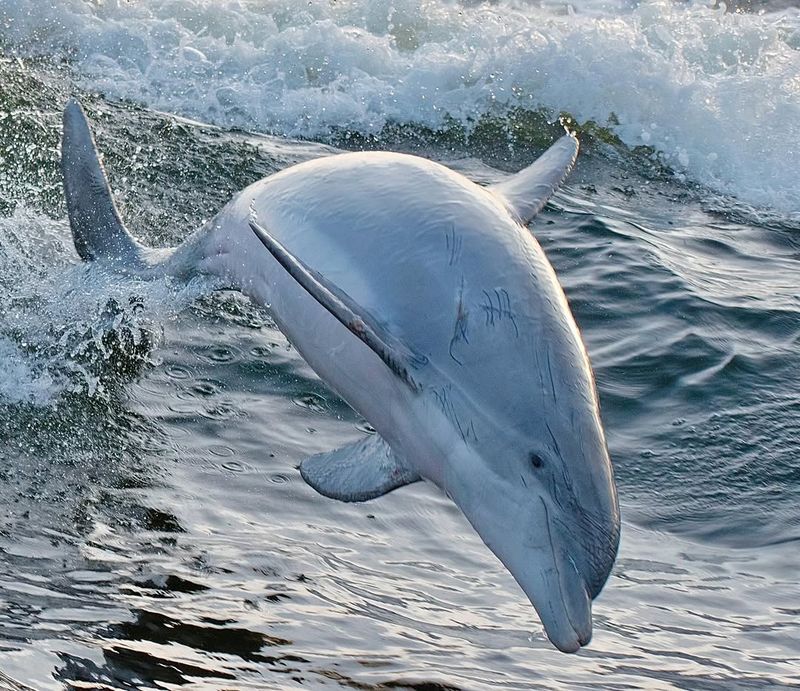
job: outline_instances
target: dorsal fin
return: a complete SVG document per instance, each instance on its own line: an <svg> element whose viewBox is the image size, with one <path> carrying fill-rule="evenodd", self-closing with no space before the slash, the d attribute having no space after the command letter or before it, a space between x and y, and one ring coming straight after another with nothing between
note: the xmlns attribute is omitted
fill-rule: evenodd
<svg viewBox="0 0 800 691"><path fill-rule="evenodd" d="M257 222L253 212L249 224L255 235L273 256L283 267L318 303L324 307L342 324L364 343L407 385L414 391L418 391L421 387L413 378L411 370L427 364L427 357L415 354L384 328L349 296L288 251L279 241Z"/></svg>
<svg viewBox="0 0 800 691"><path fill-rule="evenodd" d="M538 158L533 164L502 182L488 188L503 198L509 211L523 224L528 224L544 206L572 169L576 160L579 147L578 141L571 133L562 137Z"/></svg>
<svg viewBox="0 0 800 691"><path fill-rule="evenodd" d="M141 258L142 248L127 231L119 215L83 109L75 99L69 99L63 117L62 155L61 160L65 195L70 224L76 249L80 257L86 261L101 259L123 261L134 264Z"/></svg>

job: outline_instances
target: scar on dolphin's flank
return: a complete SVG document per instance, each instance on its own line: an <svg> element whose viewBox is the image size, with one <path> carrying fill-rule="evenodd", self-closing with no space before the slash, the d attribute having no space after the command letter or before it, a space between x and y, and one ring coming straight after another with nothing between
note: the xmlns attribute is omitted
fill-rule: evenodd
<svg viewBox="0 0 800 691"><path fill-rule="evenodd" d="M488 290L483 290L482 292L487 301L480 305L485 314L486 319L485 326L494 326L504 320L509 320L514 329L515 337L519 337L519 330L515 313L512 311L510 297L508 293L505 289L493 289L491 294Z"/></svg>
<svg viewBox="0 0 800 691"><path fill-rule="evenodd" d="M472 420L465 424L461 419L449 394L452 387L453 386L449 384L441 387L432 389L433 394L437 401L443 414L454 424L464 442L467 442L470 438L477 443L478 439Z"/></svg>
<svg viewBox="0 0 800 691"><path fill-rule="evenodd" d="M467 334L468 320L468 312L464 305L464 287L465 281L462 275L459 291L458 302L456 310L456 315L452 337L449 346L449 355L457 364L461 365L465 364L454 354L454 349L460 341L469 345L469 339Z"/></svg>
<svg viewBox="0 0 800 691"><path fill-rule="evenodd" d="M454 225L451 225L450 230L445 236L446 248L449 253L449 258L448 262L449 266L455 265L460 257L463 246L463 238L457 233Z"/></svg>

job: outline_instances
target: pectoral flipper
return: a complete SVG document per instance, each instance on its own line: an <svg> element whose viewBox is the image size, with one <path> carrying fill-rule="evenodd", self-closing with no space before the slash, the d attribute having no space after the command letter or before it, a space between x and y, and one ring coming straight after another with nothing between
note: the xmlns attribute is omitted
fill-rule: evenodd
<svg viewBox="0 0 800 691"><path fill-rule="evenodd" d="M328 497L348 502L361 502L381 496L395 489L420 480L420 476L392 451L386 442L377 435L372 435L354 443L330 452L314 455L302 462L300 468L301 475L308 484L320 493Z"/></svg>

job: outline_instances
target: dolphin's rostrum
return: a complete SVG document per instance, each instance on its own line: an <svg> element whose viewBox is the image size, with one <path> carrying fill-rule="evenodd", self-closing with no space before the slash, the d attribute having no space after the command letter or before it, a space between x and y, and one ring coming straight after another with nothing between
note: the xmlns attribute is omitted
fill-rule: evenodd
<svg viewBox="0 0 800 691"><path fill-rule="evenodd" d="M62 158L67 205L77 250L82 258L146 277L208 275L268 306L276 323L319 376L374 426L377 434L333 452L312 457L301 464L301 476L323 495L346 501L366 501L421 478L433 482L455 502L486 544L510 571L537 610L550 640L562 651L573 652L590 641L591 603L606 582L617 552L620 522L616 491L587 354L557 278L534 236L523 226L537 214L574 165L579 143L570 133L561 138L531 166L497 186L483 188L443 166L415 156L381 152L339 154L297 165L253 184L235 196L213 219L175 249L154 250L137 243L125 229L115 206L84 113L73 100L65 109Z"/></svg>

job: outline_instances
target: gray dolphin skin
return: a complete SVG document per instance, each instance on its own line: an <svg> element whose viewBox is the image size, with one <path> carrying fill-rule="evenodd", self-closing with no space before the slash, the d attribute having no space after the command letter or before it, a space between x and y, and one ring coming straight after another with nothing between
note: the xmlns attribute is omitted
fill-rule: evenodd
<svg viewBox="0 0 800 691"><path fill-rule="evenodd" d="M341 154L299 164L255 183L238 193L216 216L175 248L149 249L130 237L117 211L83 109L71 100L64 113L62 164L70 223L79 257L142 278L206 276L266 307L283 333L324 382L375 427L376 432L346 447L305 459L299 468L305 481L324 496L345 501L366 501L423 478L437 486L457 505L483 541L512 574L536 610L549 639L560 651L575 652L591 640L591 606L610 574L617 553L620 528L618 500L588 356L556 275L533 235L525 226L542 208L575 164L579 142L567 133L532 165L499 185L483 187L437 163L409 155L379 152Z"/></svg>

